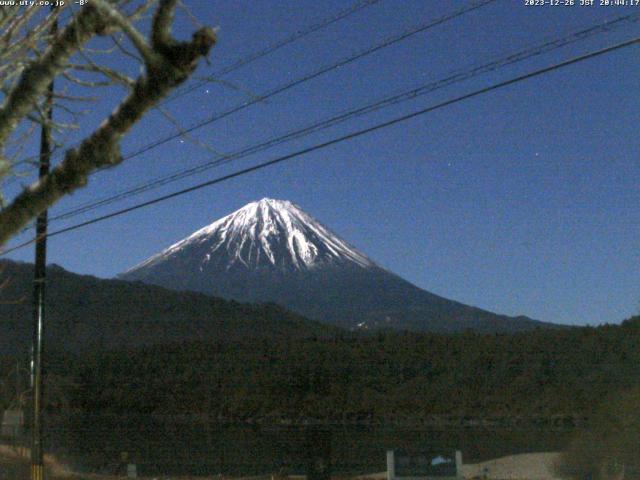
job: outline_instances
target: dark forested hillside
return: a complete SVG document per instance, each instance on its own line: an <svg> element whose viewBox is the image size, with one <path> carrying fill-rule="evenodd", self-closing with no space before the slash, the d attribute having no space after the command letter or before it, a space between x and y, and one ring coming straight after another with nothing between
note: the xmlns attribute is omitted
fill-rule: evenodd
<svg viewBox="0 0 640 480"><path fill-rule="evenodd" d="M83 358L70 373L77 385L68 401L77 409L94 412L195 413L226 419L276 420L310 418L344 421L369 420L427 419L434 416L476 417L547 417L587 415L591 408L612 392L624 390L640 382L640 318L619 325L512 335L453 335L381 333L366 337L347 333L329 337L242 339L189 343L99 354Z"/></svg>
<svg viewBox="0 0 640 480"><path fill-rule="evenodd" d="M188 340L209 340L251 337L287 336L294 339L310 335L325 335L337 330L308 320L275 305L251 305L228 301L193 292L179 292L141 283L99 279L95 277L73 274L59 267L52 266L47 269L46 345L48 350L86 351ZM34 265L4 261L0 265L0 278L8 282L0 291L0 353L19 353L28 351L31 339L30 325L32 320L31 294Z"/></svg>
<svg viewBox="0 0 640 480"><path fill-rule="evenodd" d="M482 333L513 333L545 328L564 328L560 325L534 320L524 316L510 317L460 303L422 289L378 265L291 202L266 198L251 203L189 236L126 272L120 277L179 290L190 290L244 302L274 302L308 318L349 329L362 330L392 329L398 331L408 330L417 332L458 333L470 330Z"/></svg>
<svg viewBox="0 0 640 480"><path fill-rule="evenodd" d="M551 330L545 329L516 334L428 334L386 331L355 333L309 321L274 305L246 305L193 293L172 291L149 285L79 276L55 267L49 269L47 336L47 394L51 409L87 412L193 414L225 419L286 421L311 418L344 421L362 420L425 419L435 416L581 416L611 392L624 390L640 382L640 317L616 326ZM0 306L2 353L6 354L3 372L9 371L17 353L23 361L28 351L31 310L29 301L12 303L29 294L32 265L5 262L3 276L11 281L1 292L4 302Z"/></svg>

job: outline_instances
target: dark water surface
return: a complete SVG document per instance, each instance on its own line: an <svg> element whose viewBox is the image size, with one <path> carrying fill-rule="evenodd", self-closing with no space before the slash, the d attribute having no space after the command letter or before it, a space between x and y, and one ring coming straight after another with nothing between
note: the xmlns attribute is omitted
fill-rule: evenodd
<svg viewBox="0 0 640 480"><path fill-rule="evenodd" d="M517 453L559 450L565 446L573 431L571 427L547 425L506 427L468 426L437 427L373 425L336 425L294 426L230 423L144 416L102 416L50 420L47 441L50 450L77 470L110 473L121 472L123 462L122 452L127 452L126 460L137 465L139 475L216 475L304 474L310 459L321 457L329 458L333 474L356 474L386 470L386 449L400 449L411 452L462 450L465 464Z"/></svg>

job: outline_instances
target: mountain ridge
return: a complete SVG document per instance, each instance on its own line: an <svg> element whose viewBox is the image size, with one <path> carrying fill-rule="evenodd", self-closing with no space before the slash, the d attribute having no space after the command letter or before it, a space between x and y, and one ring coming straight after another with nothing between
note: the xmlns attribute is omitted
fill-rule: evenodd
<svg viewBox="0 0 640 480"><path fill-rule="evenodd" d="M47 297L45 342L50 349L69 351L87 351L117 348L123 346L134 348L150 345L189 341L205 341L214 342L239 338L278 338L282 336L293 339L336 334L340 329L304 318L277 305L261 305L243 304L210 296L200 292L178 291L160 286L114 279L105 279L73 273L53 264L47 266ZM33 309L31 294L34 270L34 264L0 259L0 278L6 282L0 292L0 354L28 351L30 347Z"/></svg>
<svg viewBox="0 0 640 480"><path fill-rule="evenodd" d="M145 268L176 254L183 249L197 246L203 243L212 251L205 254L203 262L209 262L212 254L224 247L229 255L230 262L222 267L228 270L241 265L248 269L253 269L265 266L293 269L313 268L319 264L353 262L363 267L374 266L374 262L322 225L292 202L267 198L250 203L230 214L198 230L190 235L121 274L124 277L138 269Z"/></svg>
<svg viewBox="0 0 640 480"><path fill-rule="evenodd" d="M122 279L137 280L179 290L192 290L239 301L260 302L274 302L309 318L351 329L389 328L448 333L470 330L488 333L511 332L558 326L524 317L510 317L463 304L423 290L382 267L291 202L266 198L249 204L197 231L120 275Z"/></svg>

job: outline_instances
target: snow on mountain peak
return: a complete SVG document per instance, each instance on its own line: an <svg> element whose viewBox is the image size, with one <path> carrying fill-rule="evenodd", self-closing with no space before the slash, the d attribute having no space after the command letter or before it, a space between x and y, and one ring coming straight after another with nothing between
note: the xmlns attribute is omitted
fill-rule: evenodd
<svg viewBox="0 0 640 480"><path fill-rule="evenodd" d="M228 270L235 268L250 270L259 268L294 269L300 270L311 269L324 265L352 263L365 268L375 266L374 262L341 239L305 212L297 205L289 201L264 198L249 204L201 229L131 269L127 273L151 266L178 256L191 260L199 262L199 268L202 272L208 267Z"/></svg>

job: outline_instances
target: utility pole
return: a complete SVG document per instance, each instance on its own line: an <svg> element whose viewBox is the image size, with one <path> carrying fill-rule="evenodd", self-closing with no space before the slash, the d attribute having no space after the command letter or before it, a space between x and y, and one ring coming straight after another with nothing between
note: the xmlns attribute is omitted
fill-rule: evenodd
<svg viewBox="0 0 640 480"><path fill-rule="evenodd" d="M43 364L42 360L44 344L45 295L46 261L48 211L44 210L37 218L36 223L35 265L34 272L34 314L32 348L31 370L32 392L33 399L31 457L31 480L44 480L42 432L43 388L42 382ZM51 123L53 116L54 83L52 79L48 87L44 102L44 118L41 128L39 170L39 179L48 176L50 168L51 146L52 142ZM56 36L58 23L56 18L51 27L51 36ZM51 6L51 12L55 12L55 7Z"/></svg>

